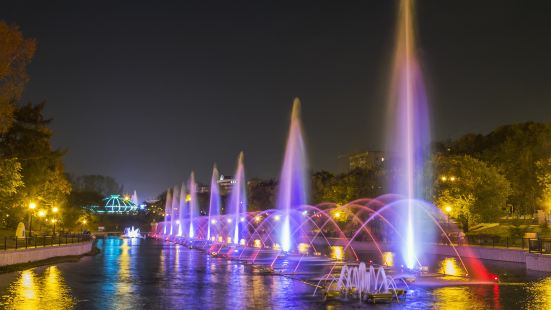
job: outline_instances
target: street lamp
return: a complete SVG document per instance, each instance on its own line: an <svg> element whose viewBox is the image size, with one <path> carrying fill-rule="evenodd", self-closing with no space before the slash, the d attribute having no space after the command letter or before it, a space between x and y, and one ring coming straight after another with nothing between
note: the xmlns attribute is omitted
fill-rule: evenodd
<svg viewBox="0 0 551 310"><path fill-rule="evenodd" d="M52 221L54 225L53 226L53 236L55 236L55 224L57 221L56 214L58 213L59 209L58 207L54 206L52 209L52 213L54 214L53 217Z"/></svg>
<svg viewBox="0 0 551 310"><path fill-rule="evenodd" d="M86 225L87 221L88 220L84 219L80 222L82 223L81 228L81 233L83 233L84 227Z"/></svg>
<svg viewBox="0 0 551 310"><path fill-rule="evenodd" d="M44 218L46 215L46 211L44 210L40 210L38 211L38 215L40 218ZM41 231L42 226L42 222L41 221L39 230Z"/></svg>
<svg viewBox="0 0 551 310"><path fill-rule="evenodd" d="M53 235L55 238L55 230L57 219L53 218L52 220L51 218L51 222L53 223Z"/></svg>
<svg viewBox="0 0 551 310"><path fill-rule="evenodd" d="M452 211L452 207L448 205L448 206L445 207L445 210L447 214L447 223L449 227L450 217L450 212Z"/></svg>
<svg viewBox="0 0 551 310"><path fill-rule="evenodd" d="M35 207L36 209L36 204L34 202L30 202L29 207L29 237L32 237L32 217Z"/></svg>

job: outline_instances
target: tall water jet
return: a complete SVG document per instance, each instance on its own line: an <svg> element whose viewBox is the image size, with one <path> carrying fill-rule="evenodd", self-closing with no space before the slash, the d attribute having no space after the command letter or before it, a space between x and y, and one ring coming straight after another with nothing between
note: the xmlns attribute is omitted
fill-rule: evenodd
<svg viewBox="0 0 551 310"><path fill-rule="evenodd" d="M199 207L197 197L197 185L195 179L195 175L192 170L189 181L189 200L186 195L186 200L188 200L189 206L189 238L195 238L195 233L194 220L199 214Z"/></svg>
<svg viewBox="0 0 551 310"><path fill-rule="evenodd" d="M208 216L207 233L207 240L211 240L211 225L216 225L216 221L212 219L216 217L220 214L220 206L221 204L218 183L219 173L216 165L214 165L211 179L210 188L210 195Z"/></svg>
<svg viewBox="0 0 551 310"><path fill-rule="evenodd" d="M167 191L165 202L163 229L163 234L165 235L170 231L167 231L167 225L169 217L171 213L172 201L172 196L171 189L170 187Z"/></svg>
<svg viewBox="0 0 551 310"><path fill-rule="evenodd" d="M423 178L423 171L425 163L428 158L428 153L430 140L427 104L421 70L416 55L416 48L413 23L413 0L401 0L400 4L395 51L390 107L391 130L392 134L389 140L389 146L393 164L399 174L394 184L391 184L393 191L405 197L405 207L407 211L404 223L400 223L406 230L401 232L404 239L402 246L403 257L408 268L413 268L421 251L420 233L415 228L420 225L419 220L420 213L415 206L415 200L423 197L422 193L424 189Z"/></svg>
<svg viewBox="0 0 551 310"><path fill-rule="evenodd" d="M183 226L185 222L185 217L186 203L185 198L186 200L186 192L185 183L183 182L180 189L179 202L179 210L178 221L179 219L178 228L178 236L183 236L184 230Z"/></svg>
<svg viewBox="0 0 551 310"><path fill-rule="evenodd" d="M282 219L278 237L280 244L282 250L286 252L294 248L294 241L291 233L293 224L291 211L307 203L307 194L308 190L306 172L307 174L306 152L302 132L302 127L300 117L301 104L299 99L295 98L294 100L287 142L283 164L279 180L279 184L277 200L277 207L282 214Z"/></svg>
<svg viewBox="0 0 551 310"><path fill-rule="evenodd" d="M228 211L231 217L231 221L233 224L233 244L239 244L240 238L242 235L240 227L242 227L241 223L244 222L244 217L242 222L241 216L242 218L247 211L247 201L245 177L244 164L244 154L245 153L241 152L238 157L237 167L234 178L235 182L232 187L229 204Z"/></svg>
<svg viewBox="0 0 551 310"><path fill-rule="evenodd" d="M171 218L170 223L171 221L170 235L174 235L177 234L177 228L176 226L178 222L178 217L179 191L178 186L174 186L173 190L172 201L171 214Z"/></svg>
<svg viewBox="0 0 551 310"><path fill-rule="evenodd" d="M132 203L134 203L136 207L139 207L139 202L137 194L137 192L135 189L131 198Z"/></svg>

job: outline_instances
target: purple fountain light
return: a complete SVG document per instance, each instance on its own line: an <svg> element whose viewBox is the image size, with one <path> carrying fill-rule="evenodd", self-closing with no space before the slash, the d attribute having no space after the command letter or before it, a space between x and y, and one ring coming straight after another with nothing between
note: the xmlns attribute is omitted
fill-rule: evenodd
<svg viewBox="0 0 551 310"><path fill-rule="evenodd" d="M278 238L282 250L286 252L295 247L294 241L291 232L294 231L291 227L295 221L292 220L293 213L292 210L296 210L298 207L307 203L307 192L306 173L307 169L306 156L306 152L303 138L300 117L300 100L296 97L293 104L289 133L286 146L285 155L279 181L279 186L277 200L277 208L282 213L281 225Z"/></svg>
<svg viewBox="0 0 551 310"><path fill-rule="evenodd" d="M165 202L164 216L163 229L163 234L166 235L170 232L168 231L167 230L167 226L168 220L170 216L171 210L172 196L171 192L171 188L168 188L167 191Z"/></svg>
<svg viewBox="0 0 551 310"><path fill-rule="evenodd" d="M422 223L416 223L419 214L415 206L415 199L422 198L424 166L427 159L430 140L429 123L427 103L421 69L415 54L415 44L413 24L413 0L402 0L400 6L400 15L398 25L396 47L394 59L393 86L391 93L390 111L392 128L389 139L392 162L399 174L396 181L391 186L394 192L406 197L404 202L407 213L403 222L399 227L405 227L402 251L407 267L412 268L417 260L420 253L422 244L419 232L414 228L419 227Z"/></svg>
<svg viewBox="0 0 551 310"><path fill-rule="evenodd" d="M239 244L241 235L242 235L240 227L241 227L242 219L247 211L247 201L245 177L244 166L244 155L242 151L238 158L236 173L234 178L235 182L232 187L228 209L228 214L230 214L229 221L233 222L233 244Z"/></svg>
<svg viewBox="0 0 551 310"><path fill-rule="evenodd" d="M171 212L170 219L171 217L170 223L171 221L170 235L175 236L173 235L177 235L177 229L178 221L178 217L179 211L178 213L178 208L179 200L178 202L179 196L179 190L178 186L174 186L173 191L171 208Z"/></svg>
<svg viewBox="0 0 551 310"><path fill-rule="evenodd" d="M183 182L180 189L179 202L179 211L178 222L179 220L178 227L178 236L183 236L184 230L185 232L184 228L186 205L185 199L186 195L186 192L185 183Z"/></svg>
<svg viewBox="0 0 551 310"><path fill-rule="evenodd" d="M207 232L207 240L211 240L211 233L212 229L211 225L216 226L215 218L220 214L220 204L221 206L218 184L219 173L216 165L214 165L211 179L210 188L210 198L208 215Z"/></svg>
<svg viewBox="0 0 551 310"><path fill-rule="evenodd" d="M197 199L197 185L195 179L195 175L192 170L189 181L189 196L186 196L186 200L189 204L189 238L192 239L195 237L196 233L194 225L194 219L199 216L199 207Z"/></svg>

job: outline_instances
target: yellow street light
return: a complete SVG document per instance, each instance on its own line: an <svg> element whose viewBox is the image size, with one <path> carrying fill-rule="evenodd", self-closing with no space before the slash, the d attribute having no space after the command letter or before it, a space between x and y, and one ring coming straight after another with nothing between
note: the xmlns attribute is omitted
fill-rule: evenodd
<svg viewBox="0 0 551 310"><path fill-rule="evenodd" d="M45 210L41 210L38 212L38 216L41 217L47 216L46 215L46 211Z"/></svg>
<svg viewBox="0 0 551 310"><path fill-rule="evenodd" d="M450 213L452 209L452 207L448 205L445 208L445 210L447 214L447 224L449 227L450 217Z"/></svg>
<svg viewBox="0 0 551 310"><path fill-rule="evenodd" d="M84 225L88 222L87 221L86 219L83 219L82 222Z"/></svg>
<svg viewBox="0 0 551 310"><path fill-rule="evenodd" d="M57 213L59 210L59 208L57 207L53 207L52 210L53 213Z"/></svg>
<svg viewBox="0 0 551 310"><path fill-rule="evenodd" d="M341 214L339 211L337 211L334 213L334 217L337 219L340 218Z"/></svg>
<svg viewBox="0 0 551 310"><path fill-rule="evenodd" d="M36 204L33 202L32 201L29 205L30 210L31 209L35 209L36 208Z"/></svg>

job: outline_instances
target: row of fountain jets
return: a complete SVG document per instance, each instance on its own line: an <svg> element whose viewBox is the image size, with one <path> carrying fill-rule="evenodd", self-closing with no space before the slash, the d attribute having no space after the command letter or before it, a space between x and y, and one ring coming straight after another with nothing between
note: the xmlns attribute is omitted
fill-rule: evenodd
<svg viewBox="0 0 551 310"><path fill-rule="evenodd" d="M416 210L413 201L421 196L423 169L428 156L428 146L430 142L428 110L420 64L417 60L413 24L413 0L401 0L397 29L395 53L389 104L390 133L387 148L396 158L393 162L394 170L400 174L390 186L393 193L400 195L408 201L407 209L402 233L405 237L400 251L409 269L415 265L421 245L418 226L423 225L415 222ZM291 233L294 223L291 211L307 203L306 153L302 133L300 118L300 101L295 98L283 165L281 171L277 201L277 208L280 213L281 219L277 228L278 240L282 250L288 251L293 247L295 242ZM193 220L200 216L197 202L195 177L192 173L187 184L183 184L168 190L165 211L165 224L162 232L166 235L194 238L198 234ZM232 241L236 243L240 240L243 228L240 224L240 218L247 210L243 154L240 153L237 166L236 179L226 213L232 215L233 228L231 234ZM214 167L211 185L211 196L208 216L207 239L211 239L212 223L211 218L220 214L220 199L216 181L218 172Z"/></svg>
<svg viewBox="0 0 551 310"><path fill-rule="evenodd" d="M280 178L277 200L277 205L281 213L281 226L278 241L283 251L288 251L292 249L291 222L291 211L307 203L306 164L306 156L300 118L300 100L296 98L293 104L293 110L284 161ZM188 181L167 190L163 234L177 237L196 238L199 227L194 227L196 219L201 216L197 196L197 185L194 172L192 171ZM227 207L225 219L232 224L230 236L232 242L238 245L243 236L243 232L246 227L243 223L247 208L247 199L244 160L244 155L242 151L238 157L234 180ZM217 224L217 218L221 213L221 204L220 193L218 185L219 175L216 165L214 165L210 185L210 195L206 236L207 241L213 239L213 226Z"/></svg>

